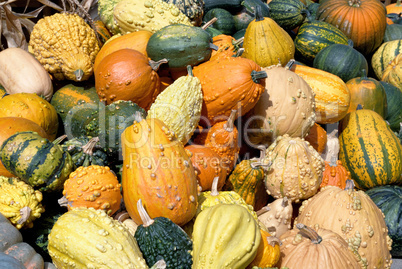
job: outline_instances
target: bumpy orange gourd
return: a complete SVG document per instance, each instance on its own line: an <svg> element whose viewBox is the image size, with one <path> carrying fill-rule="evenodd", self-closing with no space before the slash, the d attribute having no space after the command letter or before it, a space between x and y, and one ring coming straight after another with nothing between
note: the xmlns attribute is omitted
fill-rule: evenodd
<svg viewBox="0 0 402 269"><path fill-rule="evenodd" d="M322 128L319 124L315 123L314 123L313 127L310 130L308 134L304 139L310 143L317 152L322 153L324 152L326 146L327 140L327 134L324 128Z"/></svg>
<svg viewBox="0 0 402 269"><path fill-rule="evenodd" d="M237 40L231 36L222 34L214 37L213 38L213 44L217 45L219 49L215 50L212 50L210 61L221 59L227 57L231 57L235 56L236 53L240 47L239 47L242 42L243 42L243 38Z"/></svg>
<svg viewBox="0 0 402 269"><path fill-rule="evenodd" d="M193 72L194 76L199 78L202 86L203 98L202 116L209 120L209 124L212 125L217 122L226 120L233 109L238 110L237 116L242 116L253 108L263 91L265 86L265 81L266 73L253 61L245 58L235 57L231 57L213 61L207 61L193 68Z"/></svg>
<svg viewBox="0 0 402 269"><path fill-rule="evenodd" d="M113 171L111 171L109 167L94 165L84 167L80 167L70 174L69 178L64 182L63 197L59 201L60 206L67 206L69 210L76 207L82 207L100 209L105 211L109 215L114 214L120 207L121 200L122 196L120 190L121 185L118 181L116 176Z"/></svg>
<svg viewBox="0 0 402 269"><path fill-rule="evenodd" d="M341 161L337 160L337 156L332 156L331 162L326 161L325 164L325 169L323 173L323 178L321 183L320 188L322 188L328 185L336 186L342 189L345 189L346 185L346 180L351 179L350 171L349 173L344 166L343 166Z"/></svg>
<svg viewBox="0 0 402 269"><path fill-rule="evenodd" d="M196 172L198 183L201 187L202 191L206 191L211 190L212 184L215 177L219 177L218 186L218 190L221 190L226 180L226 170L223 165L221 157L214 151L210 148L202 145L186 145L185 149L187 153L190 157L193 165Z"/></svg>
<svg viewBox="0 0 402 269"><path fill-rule="evenodd" d="M272 267L277 264L280 258L280 243L279 239L275 237L270 235L270 233L261 229L260 230L262 238L261 242L257 250L257 254L253 261L248 265L247 269L251 269L255 266L263 268Z"/></svg>
<svg viewBox="0 0 402 269"><path fill-rule="evenodd" d="M131 101L137 104L141 107L147 110L160 92L160 82L159 77L156 71L160 65L149 60L145 55L138 51L131 49L120 49L106 56L99 64L95 72L95 87L99 96L101 101L105 101L106 105L118 100L122 100Z"/></svg>
<svg viewBox="0 0 402 269"><path fill-rule="evenodd" d="M229 117L226 121L219 122L215 124L207 131L202 133L195 138L194 142L197 144L203 145L210 148L218 154L222 159L223 165L229 175L233 169L239 154L240 148L238 144L238 132L237 128L234 124L235 115L238 113L233 109Z"/></svg>
<svg viewBox="0 0 402 269"><path fill-rule="evenodd" d="M136 204L140 198L151 218L160 217L160 216L168 218L180 226L184 225L192 219L195 215L198 203L198 194L196 174L190 159L185 150L183 145L161 120L150 118L133 124L125 129L121 137L122 141L123 155L123 169L122 178L123 196L126 208L132 218L136 223L141 224L142 222L137 209Z"/></svg>

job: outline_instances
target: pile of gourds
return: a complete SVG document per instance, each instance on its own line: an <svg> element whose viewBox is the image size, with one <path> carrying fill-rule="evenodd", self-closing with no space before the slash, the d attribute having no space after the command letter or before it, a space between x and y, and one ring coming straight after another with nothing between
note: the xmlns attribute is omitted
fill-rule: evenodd
<svg viewBox="0 0 402 269"><path fill-rule="evenodd" d="M386 6L379 0L272 0L267 2L256 0L98 0L99 20L93 21L73 13L54 13L37 21L30 36L28 52L21 48L7 48L0 52L0 239L2 268L232 268L391 268L392 257L402 257L402 71L402 30L400 26L401 0Z"/></svg>

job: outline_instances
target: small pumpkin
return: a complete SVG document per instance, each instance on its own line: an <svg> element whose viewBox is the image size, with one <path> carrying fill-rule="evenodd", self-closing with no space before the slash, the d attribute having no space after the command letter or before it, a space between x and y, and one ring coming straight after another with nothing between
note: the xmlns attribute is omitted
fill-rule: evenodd
<svg viewBox="0 0 402 269"><path fill-rule="evenodd" d="M344 166L343 166L341 161L337 160L337 155L333 156L332 157L330 162L326 161L325 164L325 169L323 173L323 178L321 183L320 188L322 188L328 185L336 186L342 189L345 189L346 185L346 180L350 180L351 178L350 172L348 172Z"/></svg>
<svg viewBox="0 0 402 269"><path fill-rule="evenodd" d="M235 56L237 51L239 50L244 38L240 38L237 40L233 37L229 35L221 34L220 35L214 36L212 41L217 47L218 45L218 49L212 51L210 61L223 58L226 57L231 57Z"/></svg>
<svg viewBox="0 0 402 269"><path fill-rule="evenodd" d="M320 125L316 123L315 122L313 126L310 130L308 134L304 139L310 143L317 152L321 154L324 152L327 142L327 133L324 128Z"/></svg>
<svg viewBox="0 0 402 269"><path fill-rule="evenodd" d="M255 266L259 267L264 268L275 266L278 262L280 258L280 242L278 238L271 236L268 232L261 229L260 231L262 237L261 242L258 248L256 257L253 260L247 267L247 269L251 269Z"/></svg>

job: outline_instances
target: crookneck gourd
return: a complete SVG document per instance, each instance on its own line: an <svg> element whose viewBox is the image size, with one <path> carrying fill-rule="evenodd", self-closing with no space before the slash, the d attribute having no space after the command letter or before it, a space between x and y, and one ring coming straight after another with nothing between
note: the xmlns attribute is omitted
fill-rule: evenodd
<svg viewBox="0 0 402 269"><path fill-rule="evenodd" d="M57 80L62 80L66 79L76 81L83 81L89 79L93 74L93 65L96 55L99 51L99 47L95 32L81 17L76 14L62 13L57 13L49 16L46 16L38 21L35 25L31 34L28 48L30 53L34 55L50 74L54 75Z"/></svg>

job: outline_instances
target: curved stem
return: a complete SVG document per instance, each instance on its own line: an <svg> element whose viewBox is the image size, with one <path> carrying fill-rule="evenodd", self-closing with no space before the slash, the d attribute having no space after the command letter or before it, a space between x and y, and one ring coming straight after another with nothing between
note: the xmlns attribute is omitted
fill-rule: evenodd
<svg viewBox="0 0 402 269"><path fill-rule="evenodd" d="M215 16L214 19L213 17L210 21L206 22L206 24L201 27L204 31L205 30L218 20Z"/></svg>
<svg viewBox="0 0 402 269"><path fill-rule="evenodd" d="M232 132L234 129L234 123L237 110L231 110L231 114L230 114L228 119L226 123L224 124L223 128L228 132Z"/></svg>
<svg viewBox="0 0 402 269"><path fill-rule="evenodd" d="M58 204L62 207L68 207L68 201L66 197L66 196L61 197L63 198L58 199Z"/></svg>
<svg viewBox="0 0 402 269"><path fill-rule="evenodd" d="M143 227L147 227L153 224L154 222L154 220L150 218L150 217L144 207L143 207L141 199L140 198L137 202L137 209L139 213L141 219L143 223Z"/></svg>
<svg viewBox="0 0 402 269"><path fill-rule="evenodd" d="M271 209L267 206L265 206L260 209L261 210L256 211L257 217L265 213L270 211Z"/></svg>
<svg viewBox="0 0 402 269"><path fill-rule="evenodd" d="M297 227L300 231L299 232L302 236L307 238L311 240L311 242L315 244L319 244L322 240L321 236L319 236L317 232L313 229L301 223L297 223L299 224L296 224L296 229Z"/></svg>
<svg viewBox="0 0 402 269"><path fill-rule="evenodd" d="M187 69L188 75L189 76L193 77L194 76L193 73L191 65L187 65Z"/></svg>
<svg viewBox="0 0 402 269"><path fill-rule="evenodd" d="M162 59L156 62L152 60L149 60L149 64L154 71L157 71L159 69L160 65L164 63L168 63L168 61L165 57L164 59Z"/></svg>
<svg viewBox="0 0 402 269"><path fill-rule="evenodd" d="M77 69L79 70L74 71L74 76L75 74L76 81L81 81L84 74L84 71L81 69Z"/></svg>
<svg viewBox="0 0 402 269"><path fill-rule="evenodd" d="M55 139L52 143L56 145L60 144L66 137L67 139L67 135L63 135Z"/></svg>
<svg viewBox="0 0 402 269"><path fill-rule="evenodd" d="M82 149L84 153L90 155L91 157L93 153L93 149L95 146L99 141L99 137L93 137L95 138L91 138L87 144L83 146L82 145Z"/></svg>
<svg viewBox="0 0 402 269"><path fill-rule="evenodd" d="M290 59L292 60L288 60L290 61L286 64L285 69L291 69L292 67L295 63L295 59Z"/></svg>
<svg viewBox="0 0 402 269"><path fill-rule="evenodd" d="M127 211L124 211L120 212L114 216L114 219L120 222L124 222L126 220L130 218L130 217Z"/></svg>
<svg viewBox="0 0 402 269"><path fill-rule="evenodd" d="M355 186L355 184L353 180L349 179L346 180L346 185L344 190L353 190Z"/></svg>
<svg viewBox="0 0 402 269"><path fill-rule="evenodd" d="M218 196L219 194L218 187L219 177L215 177L213 180L210 193L211 196Z"/></svg>
<svg viewBox="0 0 402 269"><path fill-rule="evenodd" d="M25 223L29 218L31 214L32 210L30 207L26 206L19 210L21 217L17 222L17 224L21 224L21 225Z"/></svg>
<svg viewBox="0 0 402 269"><path fill-rule="evenodd" d="M260 81L258 80L262 79L267 78L267 74L266 71L257 71L253 70L251 73L251 75L253 82L258 83L260 83Z"/></svg>
<svg viewBox="0 0 402 269"><path fill-rule="evenodd" d="M255 8L255 20L256 22L264 20L264 17L263 17L261 8L258 4Z"/></svg>
<svg viewBox="0 0 402 269"><path fill-rule="evenodd" d="M239 48L236 53L233 57L239 57L244 53L245 49L243 48Z"/></svg>
<svg viewBox="0 0 402 269"><path fill-rule="evenodd" d="M233 41L232 44L237 50L239 45L240 47L240 45L244 40L244 36L238 39Z"/></svg>
<svg viewBox="0 0 402 269"><path fill-rule="evenodd" d="M281 241L276 237L274 236L270 236L266 238L268 239L267 240L268 244L272 246L273 247L275 247L276 243L279 247L281 245Z"/></svg>

